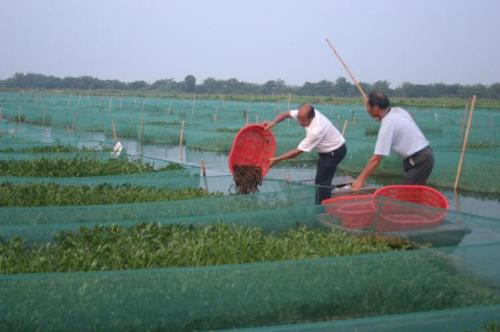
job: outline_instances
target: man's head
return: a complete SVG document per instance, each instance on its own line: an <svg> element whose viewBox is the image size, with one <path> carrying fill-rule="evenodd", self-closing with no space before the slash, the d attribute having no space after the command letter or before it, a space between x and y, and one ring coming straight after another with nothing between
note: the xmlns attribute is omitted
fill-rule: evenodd
<svg viewBox="0 0 500 332"><path fill-rule="evenodd" d="M368 112L372 117L376 119L381 120L390 106L389 100L386 95L382 92L376 91L372 91L369 95L366 101L366 108Z"/></svg>
<svg viewBox="0 0 500 332"><path fill-rule="evenodd" d="M298 112L298 121L300 126L304 127L308 127L315 116L315 110L313 106L309 104L304 104L299 107Z"/></svg>

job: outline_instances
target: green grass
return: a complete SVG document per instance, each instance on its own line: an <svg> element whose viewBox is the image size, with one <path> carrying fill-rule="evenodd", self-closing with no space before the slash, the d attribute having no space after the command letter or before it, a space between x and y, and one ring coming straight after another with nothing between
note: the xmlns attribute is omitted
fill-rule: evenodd
<svg viewBox="0 0 500 332"><path fill-rule="evenodd" d="M155 171L153 164L139 160L132 161L124 158L103 160L81 157L77 157L70 159L56 159L44 158L33 160L0 160L0 175L5 176L21 176L44 177L71 177L100 176L122 174L143 173ZM179 164L170 164L159 170L169 170L184 169Z"/></svg>
<svg viewBox="0 0 500 332"><path fill-rule="evenodd" d="M386 252L396 249L405 249L413 247L409 243L399 240L394 240L373 236L353 236L343 232L334 231L310 230L304 227L293 229L282 235L265 234L258 227L243 227L218 224L200 228L175 225L140 224L129 228L117 226L106 227L82 228L76 232L63 232L56 236L54 243L33 247L27 247L21 238L0 241L0 273L28 273L43 272L115 270L183 266L198 266L285 260Z"/></svg>
<svg viewBox="0 0 500 332"><path fill-rule="evenodd" d="M38 146L28 147L16 149L12 148L8 148L0 149L0 152L8 152L29 153L48 153L52 152L56 153L65 152L111 152L113 148L105 147L79 147L67 145L57 144L58 145L44 146Z"/></svg>
<svg viewBox="0 0 500 332"><path fill-rule="evenodd" d="M175 190L168 188L160 188L144 187L126 184L117 186L113 186L109 184L101 184L93 186L83 185L84 186L49 184L29 184L15 185L8 183L2 183L0 186L0 207L52 206L85 205L94 205L115 204L178 200L184 200L209 196L215 196L215 194L209 194L199 188L186 188Z"/></svg>

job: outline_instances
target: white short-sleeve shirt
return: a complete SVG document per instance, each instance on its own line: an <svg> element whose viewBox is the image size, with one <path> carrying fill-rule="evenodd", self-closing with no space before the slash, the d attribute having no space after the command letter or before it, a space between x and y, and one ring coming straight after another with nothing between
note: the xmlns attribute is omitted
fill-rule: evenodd
<svg viewBox="0 0 500 332"><path fill-rule="evenodd" d="M390 155L391 150L399 154L401 157L406 158L421 150L430 144L418 127L409 113L403 109L398 107L394 107L382 118L374 153L376 155L386 156Z"/></svg>
<svg viewBox="0 0 500 332"><path fill-rule="evenodd" d="M344 138L341 134L328 118L315 109L315 116L308 127L305 128L306 134L305 138L298 144L298 149L304 152L310 152L315 149L319 153L326 153L331 152L342 146L345 142ZM298 110L290 110L290 115L293 119L298 120Z"/></svg>

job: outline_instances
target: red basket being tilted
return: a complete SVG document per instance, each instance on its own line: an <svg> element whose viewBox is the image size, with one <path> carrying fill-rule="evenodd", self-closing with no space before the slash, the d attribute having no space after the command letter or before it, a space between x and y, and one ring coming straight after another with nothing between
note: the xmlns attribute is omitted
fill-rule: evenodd
<svg viewBox="0 0 500 332"><path fill-rule="evenodd" d="M234 174L234 165L245 166L257 166L261 168L263 176L266 175L269 169L269 159L274 156L276 148L276 142L274 136L270 130L264 130L264 125L254 124L249 124L239 130L234 139L228 160L230 173Z"/></svg>

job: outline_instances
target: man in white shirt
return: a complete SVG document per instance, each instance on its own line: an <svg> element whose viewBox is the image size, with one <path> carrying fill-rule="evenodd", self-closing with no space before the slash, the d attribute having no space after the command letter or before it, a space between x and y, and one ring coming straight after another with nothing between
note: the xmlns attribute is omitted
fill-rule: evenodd
<svg viewBox="0 0 500 332"><path fill-rule="evenodd" d="M305 128L306 134L305 138L301 141L297 148L289 151L279 156L270 159L270 168L279 161L293 158L304 152L310 152L315 149L319 155L315 183L318 187L318 191L316 197L316 203L318 204L325 199L330 198L332 189L331 185L337 166L345 156L347 151L344 138L331 121L309 104L303 104L298 110L294 110L281 113L272 121L264 123L264 128L267 130L287 118L294 118L300 125Z"/></svg>
<svg viewBox="0 0 500 332"><path fill-rule="evenodd" d="M402 184L425 184L432 171L434 163L434 157L428 141L416 124L410 114L401 108L393 107L391 109L389 99L381 92L371 92L366 103L366 107L369 114L375 119L381 121L374 153L361 173L352 185L352 190L359 190L370 175L378 166L384 156L390 156L391 149L403 158L403 168L405 173L405 177Z"/></svg>

